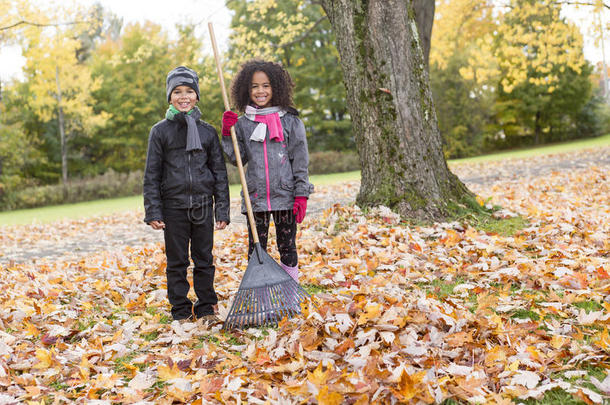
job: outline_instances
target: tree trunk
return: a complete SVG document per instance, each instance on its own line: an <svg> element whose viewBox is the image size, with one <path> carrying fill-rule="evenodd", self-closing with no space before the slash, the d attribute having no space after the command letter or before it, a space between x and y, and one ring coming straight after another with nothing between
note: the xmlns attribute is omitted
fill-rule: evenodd
<svg viewBox="0 0 610 405"><path fill-rule="evenodd" d="M57 90L58 112L58 124L60 133L61 151L62 177L62 183L65 187L67 184L68 171L67 168L67 149L65 132L64 125L64 118L62 104L62 94L59 77L59 69L56 65L56 84Z"/></svg>
<svg viewBox="0 0 610 405"><path fill-rule="evenodd" d="M415 14L416 22L426 68L429 66L429 57L431 42L431 37L434 19L435 7L435 0L413 0L413 7Z"/></svg>
<svg viewBox="0 0 610 405"><path fill-rule="evenodd" d="M534 125L535 127L534 132L535 130L534 137L534 143L535 145L539 145L541 141L541 125L540 123L541 115L540 111L537 111L535 115L535 123Z"/></svg>
<svg viewBox="0 0 610 405"><path fill-rule="evenodd" d="M405 217L428 220L447 218L458 203L472 202L472 195L456 176L449 171L443 155L439 130L413 11L410 2L403 0L323 0L323 6L335 31L347 92L347 98L360 158L362 173L361 186L357 201L360 206L386 205Z"/></svg>

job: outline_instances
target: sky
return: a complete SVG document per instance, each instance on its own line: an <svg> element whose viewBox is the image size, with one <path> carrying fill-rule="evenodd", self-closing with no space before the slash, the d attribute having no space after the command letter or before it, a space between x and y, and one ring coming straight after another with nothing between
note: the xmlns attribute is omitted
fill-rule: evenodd
<svg viewBox="0 0 610 405"><path fill-rule="evenodd" d="M102 0L98 0L106 8L124 19L124 23L150 21L160 24L172 35L176 32L174 27L178 23L189 22L198 23L197 35L207 37L207 26L209 21L213 22L218 44L221 49L225 48L228 41L231 13L225 6L225 0ZM586 8L571 8L564 10L563 15L574 22L580 27L585 39L584 53L587 60L596 63L602 60L602 52L600 44L594 44L588 33L592 25L600 22L592 21ZM19 78L21 74L21 68L24 63L19 47L3 47L0 51L0 80L6 80L12 78ZM606 32L605 44L606 56L606 64L610 66L610 32ZM37 4L52 6L63 2L56 0L36 0ZM76 2L85 5L91 5L97 0L76 0ZM610 12L605 10L604 23L610 22Z"/></svg>
<svg viewBox="0 0 610 405"><path fill-rule="evenodd" d="M225 0L98 0L104 8L123 18L124 24L135 22L143 22L147 20L159 24L172 35L176 35L175 25L179 23L192 22L197 24L197 35L208 38L208 21L213 23L218 45L221 49L225 48L228 41L231 13L225 6ZM19 78L21 73L21 68L24 64L20 48L16 46L0 48L0 79ZM57 0L35 0L35 3L45 7L65 3ZM88 6L93 5L97 0L76 0L76 3Z"/></svg>

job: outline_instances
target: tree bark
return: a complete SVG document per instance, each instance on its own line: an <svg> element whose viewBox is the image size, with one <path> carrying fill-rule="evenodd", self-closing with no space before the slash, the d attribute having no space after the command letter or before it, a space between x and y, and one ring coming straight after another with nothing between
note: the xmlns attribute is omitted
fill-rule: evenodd
<svg viewBox="0 0 610 405"><path fill-rule="evenodd" d="M361 163L362 179L357 202L360 206L386 205L405 217L426 220L446 219L458 204L472 201L472 195L458 178L449 171L443 155L436 116L413 10L408 0L323 0L323 7L330 20L336 36L347 93L347 98Z"/></svg>
<svg viewBox="0 0 610 405"><path fill-rule="evenodd" d="M434 19L435 7L435 0L413 0L413 7L415 14L418 31L426 68L428 69L429 63L429 57L431 42L431 38Z"/></svg>
<svg viewBox="0 0 610 405"><path fill-rule="evenodd" d="M67 149L65 132L64 123L64 118L62 104L62 94L59 77L59 69L56 65L56 83L57 91L58 113L58 124L60 133L61 151L62 177L62 182L65 187L67 184L68 171L67 166Z"/></svg>

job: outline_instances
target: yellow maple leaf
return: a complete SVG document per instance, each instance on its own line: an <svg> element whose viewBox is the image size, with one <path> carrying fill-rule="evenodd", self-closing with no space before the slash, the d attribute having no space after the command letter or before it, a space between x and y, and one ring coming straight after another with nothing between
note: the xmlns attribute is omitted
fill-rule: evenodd
<svg viewBox="0 0 610 405"><path fill-rule="evenodd" d="M40 333L36 326L30 322L26 321L24 323L26 334L27 335L34 336L38 336Z"/></svg>
<svg viewBox="0 0 610 405"><path fill-rule="evenodd" d="M538 361L542 360L544 357L544 356L536 347L532 346L528 346L526 350L528 352L529 352L533 360Z"/></svg>
<svg viewBox="0 0 610 405"><path fill-rule="evenodd" d="M171 367L164 365L159 365L157 368L158 376L160 380L165 381L170 380L175 378L179 378L183 376L183 372L179 368L175 362Z"/></svg>
<svg viewBox="0 0 610 405"><path fill-rule="evenodd" d="M566 344L569 340L569 338L557 335L553 335L551 339L550 344L554 349L559 349Z"/></svg>
<svg viewBox="0 0 610 405"><path fill-rule="evenodd" d="M373 320L379 318L382 308L381 304L367 304L364 309L365 309L365 312L361 314L358 321L358 325L360 325L364 324L370 320Z"/></svg>
<svg viewBox="0 0 610 405"><path fill-rule="evenodd" d="M37 350L36 348L36 358L40 361L34 367L34 368L39 369L46 369L50 367L52 365L53 361L54 349L52 349L48 351L42 348L38 348Z"/></svg>
<svg viewBox="0 0 610 405"><path fill-rule="evenodd" d="M487 354L485 358L485 367L489 367L493 366L495 362L504 362L506 359L506 353L502 347L500 346L496 346L487 352Z"/></svg>
<svg viewBox="0 0 610 405"><path fill-rule="evenodd" d="M506 367L506 370L515 371L517 371L519 367L520 363L519 360L515 360L515 361Z"/></svg>
<svg viewBox="0 0 610 405"><path fill-rule="evenodd" d="M607 328L606 328L602 331L601 331L594 335L592 340L594 344L606 351L610 348L610 336Z"/></svg>
<svg viewBox="0 0 610 405"><path fill-rule="evenodd" d="M329 392L328 386L324 386L319 392L316 398L319 405L340 405L343 401L344 397L340 393L334 392Z"/></svg>
<svg viewBox="0 0 610 405"><path fill-rule="evenodd" d="M317 386L322 386L326 384L328 377L328 370L326 371L322 371L322 363L320 362L317 367L312 373L308 371L307 374L308 376L308 380L312 383Z"/></svg>
<svg viewBox="0 0 610 405"><path fill-rule="evenodd" d="M415 397L418 391L416 385L420 383L424 376L426 372L421 373L417 373L410 375L403 369L400 377L398 383L398 389L392 391L403 401L408 401Z"/></svg>

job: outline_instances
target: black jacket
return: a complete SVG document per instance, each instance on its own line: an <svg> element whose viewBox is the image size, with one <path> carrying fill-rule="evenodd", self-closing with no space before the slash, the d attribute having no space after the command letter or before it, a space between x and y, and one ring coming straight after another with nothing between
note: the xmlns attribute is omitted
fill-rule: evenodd
<svg viewBox="0 0 610 405"><path fill-rule="evenodd" d="M187 125L184 120L171 121L164 119L153 126L150 132L143 186L145 216L144 222L149 223L156 220L163 220L162 208L190 208L215 205L215 220L229 223L229 208L230 204L227 174L225 163L217 132L212 126L198 119L197 126L203 150L186 152Z"/></svg>

